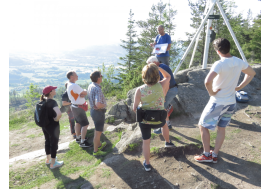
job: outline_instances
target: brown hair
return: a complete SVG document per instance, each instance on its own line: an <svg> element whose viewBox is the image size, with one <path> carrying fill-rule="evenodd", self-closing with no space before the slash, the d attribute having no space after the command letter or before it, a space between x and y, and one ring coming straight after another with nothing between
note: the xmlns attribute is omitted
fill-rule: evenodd
<svg viewBox="0 0 270 189"><path fill-rule="evenodd" d="M150 64L145 65L143 69L142 70L142 79L145 84L153 85L157 83L160 79L159 71L157 65L153 63L148 63Z"/></svg>
<svg viewBox="0 0 270 189"><path fill-rule="evenodd" d="M71 75L72 76L75 71L68 71L66 77L67 75L67 77L69 80Z"/></svg>
<svg viewBox="0 0 270 189"><path fill-rule="evenodd" d="M93 82L97 82L98 78L101 76L101 72L99 71L93 71L95 72L91 73L90 78L92 81Z"/></svg>
<svg viewBox="0 0 270 189"><path fill-rule="evenodd" d="M213 46L215 50L221 52L219 53L225 54L229 53L230 49L230 43L227 39L223 38L217 38L219 39L215 39L213 43Z"/></svg>
<svg viewBox="0 0 270 189"><path fill-rule="evenodd" d="M44 94L41 95L40 100L41 101L42 101L46 98L43 97L49 97L49 96L51 92L49 92L49 93L44 95Z"/></svg>
<svg viewBox="0 0 270 189"><path fill-rule="evenodd" d="M65 88L67 89L68 82L65 83Z"/></svg>

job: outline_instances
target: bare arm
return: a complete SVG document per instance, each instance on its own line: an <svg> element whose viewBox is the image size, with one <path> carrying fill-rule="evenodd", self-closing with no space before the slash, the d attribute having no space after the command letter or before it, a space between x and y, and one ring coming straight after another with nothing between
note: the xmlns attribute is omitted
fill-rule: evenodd
<svg viewBox="0 0 270 189"><path fill-rule="evenodd" d="M213 71L209 72L205 79L205 86L209 94L209 96L213 96L217 94L221 89L216 90L218 91L213 91L212 86L213 81L214 79L217 75L217 73Z"/></svg>
<svg viewBox="0 0 270 189"><path fill-rule="evenodd" d="M238 91L245 87L246 85L250 83L250 82L256 74L256 73L249 65L248 68L244 70L241 71L244 73L245 73L245 75L244 79L239 86L236 87L235 90Z"/></svg>
<svg viewBox="0 0 270 189"><path fill-rule="evenodd" d="M62 101L62 105L65 106L72 104L71 103L66 101Z"/></svg>
<svg viewBox="0 0 270 189"><path fill-rule="evenodd" d="M159 70L162 74L164 78L159 83L162 85L163 91L164 96L166 96L167 93L169 89L170 81L171 77L170 74L160 67L158 67Z"/></svg>
<svg viewBox="0 0 270 189"><path fill-rule="evenodd" d="M171 43L170 45L169 43L166 51L169 51L171 47Z"/></svg>
<svg viewBox="0 0 270 189"><path fill-rule="evenodd" d="M138 89L136 90L134 98L133 110L136 114L136 110L141 100L141 95L140 88L136 88Z"/></svg>
<svg viewBox="0 0 270 189"><path fill-rule="evenodd" d="M53 109L56 113L57 114L55 118L54 117L54 121L59 121L62 115L62 114L58 106L54 107Z"/></svg>
<svg viewBox="0 0 270 189"><path fill-rule="evenodd" d="M85 89L84 91L80 93L80 97L85 97L87 95L87 91Z"/></svg>

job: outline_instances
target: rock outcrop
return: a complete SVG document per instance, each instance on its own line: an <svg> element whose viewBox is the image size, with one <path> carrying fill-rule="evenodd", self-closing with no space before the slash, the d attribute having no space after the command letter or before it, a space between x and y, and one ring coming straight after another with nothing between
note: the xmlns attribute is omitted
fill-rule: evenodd
<svg viewBox="0 0 270 189"><path fill-rule="evenodd" d="M199 118L205 106L209 99L209 96L204 84L204 79L211 69L211 65L207 65L207 69L202 69L199 67L195 67L177 72L175 79L178 85L178 93L174 99L172 103L174 109L174 113L182 113L193 117L197 119ZM135 114L132 110L136 88L134 88L127 93L127 99L120 102L113 106L108 112L107 117L114 116L115 119L122 119L129 122L135 122ZM243 90L247 92L249 96L251 103L256 101L256 104L260 104L261 98L261 65L255 65L251 67L256 71L256 75L253 79ZM244 75L243 72L240 76L239 83L244 79Z"/></svg>

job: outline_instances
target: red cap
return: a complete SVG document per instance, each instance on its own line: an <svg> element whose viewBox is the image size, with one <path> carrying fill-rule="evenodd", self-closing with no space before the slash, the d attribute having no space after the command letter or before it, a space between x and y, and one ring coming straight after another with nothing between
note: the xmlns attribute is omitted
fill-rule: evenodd
<svg viewBox="0 0 270 189"><path fill-rule="evenodd" d="M46 86L43 90L43 94L45 95L49 93L53 90L57 88L57 87L50 86Z"/></svg>

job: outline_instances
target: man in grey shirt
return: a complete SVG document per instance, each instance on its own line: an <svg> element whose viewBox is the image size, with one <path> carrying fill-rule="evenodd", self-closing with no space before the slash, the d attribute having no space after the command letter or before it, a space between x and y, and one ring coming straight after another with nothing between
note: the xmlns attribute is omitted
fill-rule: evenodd
<svg viewBox="0 0 270 189"><path fill-rule="evenodd" d="M97 156L101 155L101 150L106 146L106 142L101 143L100 141L100 137L102 133L104 128L105 118L106 106L107 106L105 98L102 92L100 84L102 81L102 76L100 71L95 71L89 76L92 81L88 88L87 94L88 100L89 98L90 110L91 116L95 126L95 132L93 141L94 145L94 151L92 155Z"/></svg>

